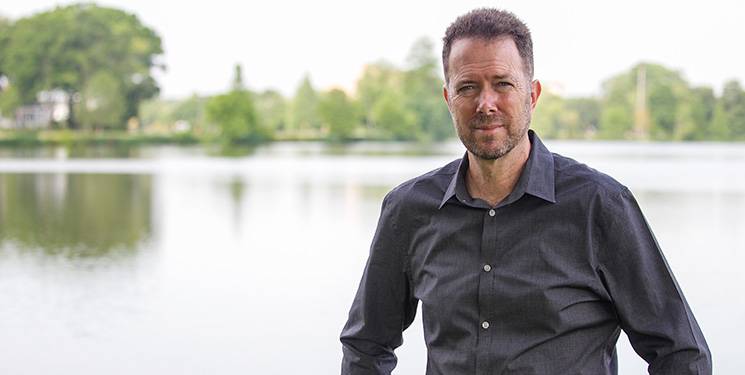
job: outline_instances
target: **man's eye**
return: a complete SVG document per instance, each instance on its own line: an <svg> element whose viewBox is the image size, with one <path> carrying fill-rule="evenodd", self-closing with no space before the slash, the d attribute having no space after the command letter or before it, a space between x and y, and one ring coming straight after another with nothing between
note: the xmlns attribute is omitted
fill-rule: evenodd
<svg viewBox="0 0 745 375"><path fill-rule="evenodd" d="M499 83L498 81L498 86L503 87L509 87L513 86L511 82L504 81L500 81Z"/></svg>
<svg viewBox="0 0 745 375"><path fill-rule="evenodd" d="M463 93L475 90L475 85L462 85L464 86L460 86L457 91L459 93Z"/></svg>

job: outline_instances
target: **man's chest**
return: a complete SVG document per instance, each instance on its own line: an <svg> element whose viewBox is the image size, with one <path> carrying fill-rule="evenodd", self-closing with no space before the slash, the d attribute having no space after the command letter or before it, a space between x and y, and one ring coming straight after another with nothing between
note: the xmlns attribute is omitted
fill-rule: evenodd
<svg viewBox="0 0 745 375"><path fill-rule="evenodd" d="M495 321L511 323L504 329L517 330L540 327L550 330L563 325L562 320L599 309L604 315L609 298L597 275L592 243L591 224L583 220L557 220L550 210L538 211L520 215L504 210L484 210L459 208L439 213L415 231L410 244L409 268L414 296L422 302L425 318L440 320L460 317L464 321L482 321L487 317ZM459 220L453 220L445 214L458 215Z"/></svg>

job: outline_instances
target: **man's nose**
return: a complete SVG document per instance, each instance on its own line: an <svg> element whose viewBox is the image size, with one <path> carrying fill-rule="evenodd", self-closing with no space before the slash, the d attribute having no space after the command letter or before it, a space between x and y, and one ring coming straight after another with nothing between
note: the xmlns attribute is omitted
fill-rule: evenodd
<svg viewBox="0 0 745 375"><path fill-rule="evenodd" d="M498 94L490 88L484 88L480 93L478 98L478 102L477 111L483 114L491 114L497 112L497 106Z"/></svg>

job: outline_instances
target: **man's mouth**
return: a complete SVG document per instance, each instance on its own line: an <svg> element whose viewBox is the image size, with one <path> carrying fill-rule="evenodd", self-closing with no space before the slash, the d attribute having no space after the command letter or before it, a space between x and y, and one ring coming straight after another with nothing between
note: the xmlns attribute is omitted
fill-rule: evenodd
<svg viewBox="0 0 745 375"><path fill-rule="evenodd" d="M479 130L492 130L500 128L504 126L503 124L485 124L483 125L478 125L474 127L474 129Z"/></svg>

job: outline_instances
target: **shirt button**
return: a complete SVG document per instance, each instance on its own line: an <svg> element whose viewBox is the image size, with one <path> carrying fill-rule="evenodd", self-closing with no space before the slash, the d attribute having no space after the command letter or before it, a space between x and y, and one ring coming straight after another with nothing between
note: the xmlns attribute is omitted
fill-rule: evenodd
<svg viewBox="0 0 745 375"><path fill-rule="evenodd" d="M486 272L490 272L492 268L489 264L486 264L483 266L483 270Z"/></svg>
<svg viewBox="0 0 745 375"><path fill-rule="evenodd" d="M483 329L488 329L490 325L491 324L487 321L483 321L481 325Z"/></svg>
<svg viewBox="0 0 745 375"><path fill-rule="evenodd" d="M488 213L489 213L489 216L494 217L496 213L494 209L490 209Z"/></svg>

